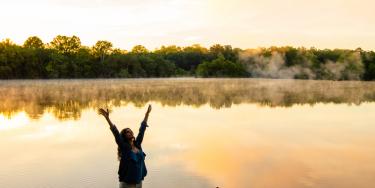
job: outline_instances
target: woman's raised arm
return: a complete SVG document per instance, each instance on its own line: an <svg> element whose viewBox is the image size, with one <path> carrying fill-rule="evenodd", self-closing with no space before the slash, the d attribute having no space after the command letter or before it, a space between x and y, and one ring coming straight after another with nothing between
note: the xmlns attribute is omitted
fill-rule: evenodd
<svg viewBox="0 0 375 188"><path fill-rule="evenodd" d="M111 121L109 117L109 110L104 110L103 108L99 108L98 112L99 114L104 116L107 121L114 136L117 144L123 151L126 149L126 146L117 128Z"/></svg>
<svg viewBox="0 0 375 188"><path fill-rule="evenodd" d="M110 127L113 127L114 125L111 121L109 117L109 111L108 109L104 110L103 108L99 108L98 110L98 114L102 115L107 121Z"/></svg>
<svg viewBox="0 0 375 188"><path fill-rule="evenodd" d="M152 107L153 106L149 105L147 110L143 121L147 124L148 119L149 115L150 111L151 113Z"/></svg>
<svg viewBox="0 0 375 188"><path fill-rule="evenodd" d="M144 119L141 124L138 135L137 136L135 141L137 142L135 143L139 145L137 146L141 146L146 128L147 126L148 128L148 124L147 123L149 115L152 109L151 105L149 105L145 115Z"/></svg>

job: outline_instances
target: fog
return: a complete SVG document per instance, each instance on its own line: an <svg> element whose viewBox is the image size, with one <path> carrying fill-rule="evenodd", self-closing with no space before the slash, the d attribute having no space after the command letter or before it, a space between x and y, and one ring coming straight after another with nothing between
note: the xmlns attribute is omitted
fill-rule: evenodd
<svg viewBox="0 0 375 188"><path fill-rule="evenodd" d="M183 105L197 107L208 104L212 108L216 109L223 108L228 108L235 104L252 103L262 106L273 107L289 107L294 105L303 104L313 105L317 103L339 103L360 105L362 103L375 101L375 82L345 81L326 81L279 79L201 79L187 78L185 79L112 79L74 80L24 80L0 81L0 113L10 117L20 111L25 111L31 118L38 119L46 112L50 112L60 119L79 119L83 109L95 109L99 107L113 107L120 106L130 103L138 107L142 107L149 102L156 102L166 106L179 106ZM292 69L285 69L279 76L291 74ZM278 71L277 66L273 71Z"/></svg>
<svg viewBox="0 0 375 188"><path fill-rule="evenodd" d="M247 66L247 71L251 73L252 77L269 78L276 78L291 79L295 78L312 79L342 80L361 80L361 77L364 73L364 67L359 52L348 52L345 58L335 61L327 60L319 65L319 67L313 64L312 58L309 58L309 54L303 54L298 64L292 65L287 65L286 60L285 53L272 50L271 55L265 55L261 49L253 49L251 50L246 50L240 53L240 60ZM302 50L298 52L301 53Z"/></svg>

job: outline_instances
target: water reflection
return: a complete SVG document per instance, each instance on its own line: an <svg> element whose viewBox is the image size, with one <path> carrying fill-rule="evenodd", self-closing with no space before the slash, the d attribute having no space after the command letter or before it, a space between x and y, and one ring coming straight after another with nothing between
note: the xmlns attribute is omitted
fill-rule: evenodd
<svg viewBox="0 0 375 188"><path fill-rule="evenodd" d="M150 126L146 133L143 146L147 156L146 161L149 171L143 186L156 188L193 187L201 188L210 187L263 188L270 187L293 188L316 187L328 188L333 187L345 188L354 187L369 188L375 186L375 136L374 115L375 103L367 103L357 106L349 106L345 104L317 104L312 107L308 105L296 105L290 108L262 106L251 104L234 105L230 108L215 109L205 104L196 109L189 106L170 107L155 103L153 107L153 114L149 121ZM60 121L51 113L45 113L37 120L31 120L23 112L15 114L10 120L0 115L0 121L11 121L18 124L14 127L10 126L0 130L0 147L2 151L0 158L0 186L9 188L24 187L38 188L39 187L70 188L91 187L117 187L117 167L116 145L104 119L91 109L82 110L81 118L76 120ZM130 104L119 107L114 107L111 116L119 129L129 127L136 131L143 117L144 109Z"/></svg>
<svg viewBox="0 0 375 188"><path fill-rule="evenodd" d="M32 80L22 81L0 81L0 113L10 118L17 112L24 111L33 119L38 119L45 113L51 113L60 120L71 119L80 119L81 111L88 108L93 109L99 106L118 107L130 103L136 106L143 106L150 101L158 102L165 106L172 106L187 105L195 107L199 107L206 104L215 109L228 108L235 104L252 103L262 106L279 107L289 107L296 104L337 103L354 104L358 105L362 103L375 101L375 82L360 82L350 81L346 82L299 80L277 80L255 79L122 79L117 80L60 80L36 81Z"/></svg>

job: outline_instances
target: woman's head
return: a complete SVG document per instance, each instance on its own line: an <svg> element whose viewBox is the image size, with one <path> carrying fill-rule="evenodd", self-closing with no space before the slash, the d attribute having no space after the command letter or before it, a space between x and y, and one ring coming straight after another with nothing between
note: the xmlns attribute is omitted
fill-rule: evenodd
<svg viewBox="0 0 375 188"><path fill-rule="evenodd" d="M135 140L132 130L130 128L127 128L123 129L120 133L120 134L122 138L126 143L125 144L129 146L127 147L131 147L131 142ZM120 148L118 148L118 160L121 160L122 154Z"/></svg>
<svg viewBox="0 0 375 188"><path fill-rule="evenodd" d="M133 132L130 128L126 128L122 130L120 134L121 134L122 138L129 143L130 143L130 141L134 140L134 136Z"/></svg>

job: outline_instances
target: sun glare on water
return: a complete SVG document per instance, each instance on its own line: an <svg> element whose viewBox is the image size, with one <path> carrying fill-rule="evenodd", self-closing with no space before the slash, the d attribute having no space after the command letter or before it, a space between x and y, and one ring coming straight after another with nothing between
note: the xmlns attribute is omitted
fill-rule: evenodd
<svg viewBox="0 0 375 188"><path fill-rule="evenodd" d="M21 112L15 115L10 118L7 117L2 114L0 114L0 130L8 129L12 128L16 128L24 126L28 124L29 124L30 120L26 113L25 112Z"/></svg>

